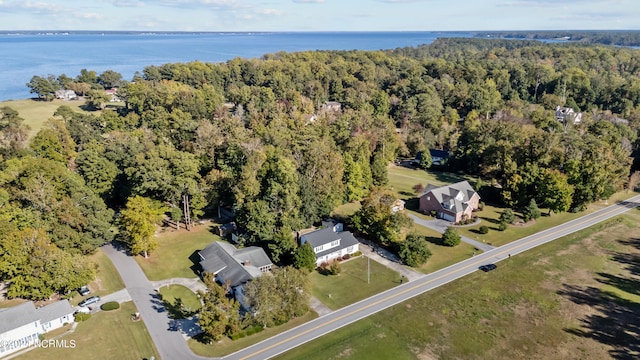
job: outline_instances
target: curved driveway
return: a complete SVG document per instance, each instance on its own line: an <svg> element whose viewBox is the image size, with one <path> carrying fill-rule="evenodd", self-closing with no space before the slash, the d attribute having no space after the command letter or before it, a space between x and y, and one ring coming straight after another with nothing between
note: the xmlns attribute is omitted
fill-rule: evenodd
<svg viewBox="0 0 640 360"><path fill-rule="evenodd" d="M207 358L197 356L192 353L180 331L172 330L169 329L170 321L162 302L157 295L152 285L134 259L111 245L106 245L101 248L109 257L120 274L130 295L134 302L149 332L162 359L167 360L198 359L205 359Z"/></svg>
<svg viewBox="0 0 640 360"><path fill-rule="evenodd" d="M636 196L630 199L605 208L558 226L537 233L500 247L489 250L466 260L420 278L375 295L369 298L322 316L288 331L281 333L261 342L224 357L222 359L268 359L359 320L381 311L387 308L476 271L481 264L498 262L519 253L588 227L639 206L640 196ZM162 358L166 360L181 359L206 359L192 354L180 332L168 331L169 320L154 292L153 287L137 264L132 258L110 246L102 247L111 259L123 278L124 282L140 313Z"/></svg>

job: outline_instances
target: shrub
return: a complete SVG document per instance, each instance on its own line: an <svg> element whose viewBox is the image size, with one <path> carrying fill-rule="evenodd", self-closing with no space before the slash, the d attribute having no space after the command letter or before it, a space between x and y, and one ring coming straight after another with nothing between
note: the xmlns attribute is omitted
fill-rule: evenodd
<svg viewBox="0 0 640 360"><path fill-rule="evenodd" d="M489 228L488 227L483 225L479 229L480 234L487 234L489 232Z"/></svg>
<svg viewBox="0 0 640 360"><path fill-rule="evenodd" d="M447 246L453 247L459 245L461 241L461 236L457 233L455 231L452 227L448 227L446 231L444 233L442 239L442 243Z"/></svg>
<svg viewBox="0 0 640 360"><path fill-rule="evenodd" d="M120 308L120 304L119 303L115 301L111 301L111 302L104 303L101 307L102 310L106 311L110 311L115 310Z"/></svg>
<svg viewBox="0 0 640 360"><path fill-rule="evenodd" d="M406 239L401 243L399 245L399 249L398 254L403 263L411 267L419 266L427 262L427 261L431 256L431 252L427 245L426 237L418 234L413 233L408 235Z"/></svg>
<svg viewBox="0 0 640 360"><path fill-rule="evenodd" d="M334 261L329 268L330 274L332 275L336 275L340 273L341 271L341 266L339 262L338 261Z"/></svg>
<svg viewBox="0 0 640 360"><path fill-rule="evenodd" d="M500 222L498 227L499 231L503 231L507 229L507 224L504 222Z"/></svg>
<svg viewBox="0 0 640 360"><path fill-rule="evenodd" d="M515 219L515 216L512 210L510 209L505 209L501 214L499 220L501 222L503 222L507 224L513 223Z"/></svg>
<svg viewBox="0 0 640 360"><path fill-rule="evenodd" d="M342 258L342 260L346 260L350 259L351 255L349 254L345 254Z"/></svg>
<svg viewBox="0 0 640 360"><path fill-rule="evenodd" d="M362 255L362 252L360 251L358 251L356 252L352 254L351 253L351 257L357 257Z"/></svg>
<svg viewBox="0 0 640 360"><path fill-rule="evenodd" d="M91 316L91 314L89 313L76 313L75 316L74 320L77 322L85 321L89 319Z"/></svg>

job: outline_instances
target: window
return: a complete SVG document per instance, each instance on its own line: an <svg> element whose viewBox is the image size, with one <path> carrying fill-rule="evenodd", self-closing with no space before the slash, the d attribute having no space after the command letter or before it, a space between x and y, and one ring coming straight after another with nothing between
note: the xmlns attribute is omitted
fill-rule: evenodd
<svg viewBox="0 0 640 360"><path fill-rule="evenodd" d="M340 239L336 240L331 242L331 247L335 247L340 245Z"/></svg>
<svg viewBox="0 0 640 360"><path fill-rule="evenodd" d="M320 247L315 247L314 250L315 253L318 253L322 251L323 250L323 246L318 246Z"/></svg>

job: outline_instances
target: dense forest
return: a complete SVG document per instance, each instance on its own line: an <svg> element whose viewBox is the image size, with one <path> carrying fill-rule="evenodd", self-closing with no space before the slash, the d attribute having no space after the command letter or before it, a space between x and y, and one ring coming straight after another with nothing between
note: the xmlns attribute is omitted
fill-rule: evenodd
<svg viewBox="0 0 640 360"><path fill-rule="evenodd" d="M630 177L640 123L640 52L628 48L515 40L441 39L428 46L382 51L324 51L268 54L259 59L235 59L219 64L198 62L149 66L128 82L116 73L84 70L77 76L35 76L28 85L45 102L59 88L75 89L89 97L89 106L103 111L93 116L63 106L32 139L17 112L7 107L0 110L0 281L8 282L10 296L42 298L83 285L96 271L84 256L115 237L128 242L137 254L153 251L149 225L166 216L177 223L184 219L185 199L191 220L201 217L221 206L235 210L239 227L246 230L245 243L264 246L276 264L291 264L297 248L291 232L317 222L342 203L368 198L387 183L387 164L399 157L410 157L429 148L449 150L452 155L448 170L475 175L491 190L484 200L520 209L533 201L555 212L582 210L589 202L606 198L626 186L634 188L638 177ZM565 105L583 113L581 123L556 120L555 107ZM103 89L115 87L125 106L107 107Z"/></svg>
<svg viewBox="0 0 640 360"><path fill-rule="evenodd" d="M611 31L581 30L559 30L557 31L497 31L481 32L475 33L475 37L490 38L530 39L539 40L563 40L582 43L611 45L624 46L632 46L636 47L640 46L640 31L610 30Z"/></svg>

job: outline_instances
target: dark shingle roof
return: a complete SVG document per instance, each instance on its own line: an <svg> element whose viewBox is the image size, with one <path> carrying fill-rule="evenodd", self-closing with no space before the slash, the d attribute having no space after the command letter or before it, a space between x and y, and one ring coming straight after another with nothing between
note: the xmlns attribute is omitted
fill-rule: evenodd
<svg viewBox="0 0 640 360"><path fill-rule="evenodd" d="M9 308L0 309L0 334L4 333L28 324L38 321L39 317L37 313L33 302L29 301Z"/></svg>
<svg viewBox="0 0 640 360"><path fill-rule="evenodd" d="M267 266L272 264L270 260L262 248L256 247L249 247L238 250L233 245L222 242L214 242L198 253L202 259L200 262L203 271L215 274L223 282L229 281L231 286L234 287L248 281L261 275L260 267Z"/></svg>
<svg viewBox="0 0 640 360"><path fill-rule="evenodd" d="M336 240L340 240L340 245L321 252L316 254L317 258L330 254L342 249L358 244L358 241L350 231L335 232L330 228L323 228L304 235L303 236L304 240L310 244L314 248L332 242Z"/></svg>

